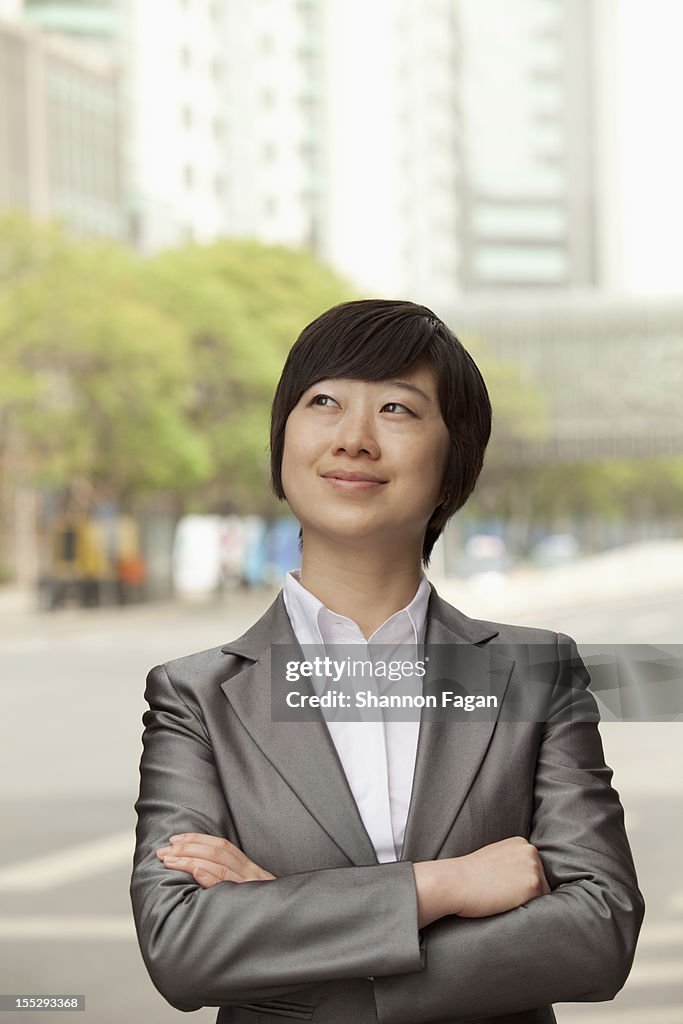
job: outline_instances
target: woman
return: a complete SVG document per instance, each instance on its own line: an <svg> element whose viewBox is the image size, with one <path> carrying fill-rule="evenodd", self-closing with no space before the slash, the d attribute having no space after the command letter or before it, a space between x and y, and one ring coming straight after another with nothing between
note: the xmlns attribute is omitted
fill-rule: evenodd
<svg viewBox="0 0 683 1024"><path fill-rule="evenodd" d="M131 895L141 952L155 986L179 1010L220 1005L219 1022L253 1024L289 1017L325 1022L374 1021L411 1024L472 1018L527 1022L554 1022L551 1002L613 999L630 970L643 910L619 801L603 756L589 679L572 640L563 634L469 618L441 598L424 574L436 538L476 486L490 432L491 412L486 387L474 362L446 325L430 309L407 301L363 300L336 305L306 327L289 353L274 399L271 426L272 485L301 523L302 563L258 622L232 643L157 666L148 675L137 833ZM477 720L450 711L368 723L314 712L284 720L280 712L292 691L320 697L326 680L287 683L280 655L338 644L403 644L415 656L425 650L424 699L459 693L492 695L498 706Z"/></svg>

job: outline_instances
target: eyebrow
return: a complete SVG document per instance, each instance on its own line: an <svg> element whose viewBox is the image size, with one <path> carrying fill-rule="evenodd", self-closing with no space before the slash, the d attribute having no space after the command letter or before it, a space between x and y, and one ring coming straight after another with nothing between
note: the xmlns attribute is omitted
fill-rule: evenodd
<svg viewBox="0 0 683 1024"><path fill-rule="evenodd" d="M395 387L403 389L423 399L429 404L433 404L433 399L425 392L420 388L415 385L405 381L399 380L381 380L370 382L379 385ZM332 380L337 378L326 378L317 382L310 386L312 388L323 383L324 380Z"/></svg>
<svg viewBox="0 0 683 1024"><path fill-rule="evenodd" d="M432 400L424 391L415 385L399 380L391 380L386 382L378 382L387 384L390 386L401 388L415 394L431 404Z"/></svg>

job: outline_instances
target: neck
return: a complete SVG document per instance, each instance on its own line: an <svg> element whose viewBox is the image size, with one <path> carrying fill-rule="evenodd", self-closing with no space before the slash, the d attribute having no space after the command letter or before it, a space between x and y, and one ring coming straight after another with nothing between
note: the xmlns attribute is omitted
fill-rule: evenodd
<svg viewBox="0 0 683 1024"><path fill-rule="evenodd" d="M348 552L338 545L331 549L306 542L303 549L300 583L332 611L350 618L357 623L366 639L391 616L411 602L415 596L421 580L421 544L418 551L397 553L379 550Z"/></svg>

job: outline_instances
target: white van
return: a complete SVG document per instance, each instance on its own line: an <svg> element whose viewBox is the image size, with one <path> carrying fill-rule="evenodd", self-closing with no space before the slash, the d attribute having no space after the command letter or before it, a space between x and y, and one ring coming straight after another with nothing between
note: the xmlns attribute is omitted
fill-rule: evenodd
<svg viewBox="0 0 683 1024"><path fill-rule="evenodd" d="M222 516L191 514L181 518L175 530L172 560L172 577L174 593L179 597L196 598L208 597L220 591L222 579L224 521Z"/></svg>

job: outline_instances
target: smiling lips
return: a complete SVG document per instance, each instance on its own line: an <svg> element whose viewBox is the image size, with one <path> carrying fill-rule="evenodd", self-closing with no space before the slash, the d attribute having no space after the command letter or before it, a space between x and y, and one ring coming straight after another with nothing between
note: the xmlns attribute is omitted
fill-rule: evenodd
<svg viewBox="0 0 683 1024"><path fill-rule="evenodd" d="M374 489L382 485L385 481L369 473L345 471L343 470L332 470L322 476L327 479L333 487L343 490L347 490L357 491Z"/></svg>

